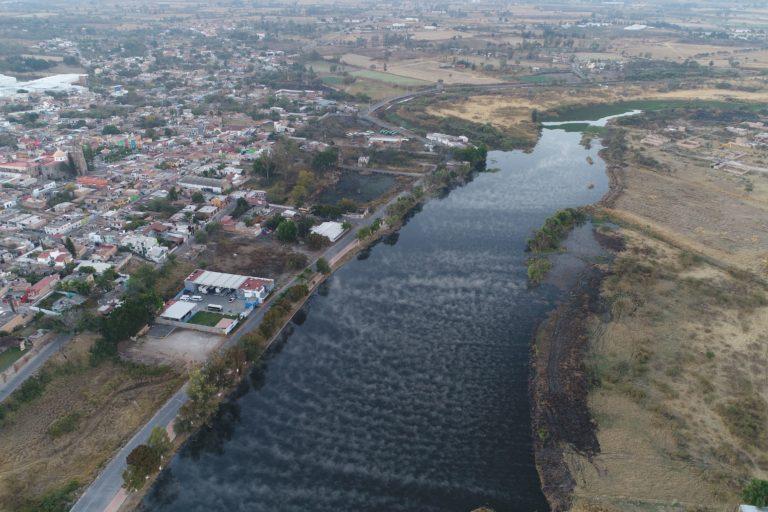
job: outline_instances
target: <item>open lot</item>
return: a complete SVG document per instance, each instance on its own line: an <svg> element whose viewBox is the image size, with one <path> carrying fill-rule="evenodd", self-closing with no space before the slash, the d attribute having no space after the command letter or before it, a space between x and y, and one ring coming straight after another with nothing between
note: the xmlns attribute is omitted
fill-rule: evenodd
<svg viewBox="0 0 768 512"><path fill-rule="evenodd" d="M145 362L187 366L204 362L212 351L218 348L224 341L225 337L187 329L177 328L164 337L155 337L148 335L141 338L127 350L129 357L133 360Z"/></svg>

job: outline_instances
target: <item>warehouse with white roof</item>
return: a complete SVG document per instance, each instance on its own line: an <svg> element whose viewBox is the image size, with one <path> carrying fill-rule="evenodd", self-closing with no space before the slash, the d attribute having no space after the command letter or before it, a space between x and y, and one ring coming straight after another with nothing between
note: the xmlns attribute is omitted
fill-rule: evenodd
<svg viewBox="0 0 768 512"><path fill-rule="evenodd" d="M311 232L327 238L332 243L336 242L343 234L345 230L341 223L329 221L320 224L311 228Z"/></svg>
<svg viewBox="0 0 768 512"><path fill-rule="evenodd" d="M239 298L245 299L247 307L260 304L274 288L274 280L270 279L197 269L185 279L185 291L197 295L234 295Z"/></svg>

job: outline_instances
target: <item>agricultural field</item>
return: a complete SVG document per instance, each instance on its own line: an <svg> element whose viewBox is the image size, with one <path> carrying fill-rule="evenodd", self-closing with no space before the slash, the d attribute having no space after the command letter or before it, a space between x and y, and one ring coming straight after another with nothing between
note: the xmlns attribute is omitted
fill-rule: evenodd
<svg viewBox="0 0 768 512"><path fill-rule="evenodd" d="M448 65L449 61L442 61L438 59L419 58L417 59L391 59L386 62L388 73L395 75L433 83L442 79L445 84L486 84L499 83L499 79L484 75L479 71L474 71L466 69L459 69L440 67ZM344 63L368 69L374 66L378 69L383 69L384 61L357 54L346 54L341 58Z"/></svg>
<svg viewBox="0 0 768 512"><path fill-rule="evenodd" d="M368 79L401 86L420 86L429 85L431 82L400 76L390 73L371 70L360 70L351 72L350 74L355 77Z"/></svg>
<svg viewBox="0 0 768 512"><path fill-rule="evenodd" d="M768 213L768 177L761 175L739 177L721 170L712 169L709 162L687 157L678 152L670 152L643 146L639 142L645 133L630 133L629 140L632 147L660 163L661 167L673 171L663 172L633 165L633 171L625 176L626 188L615 204L615 215L633 224L644 225L675 241L677 245L688 247L695 252L707 254L728 265L758 273L765 271L765 259L768 254L768 241L763 220Z"/></svg>

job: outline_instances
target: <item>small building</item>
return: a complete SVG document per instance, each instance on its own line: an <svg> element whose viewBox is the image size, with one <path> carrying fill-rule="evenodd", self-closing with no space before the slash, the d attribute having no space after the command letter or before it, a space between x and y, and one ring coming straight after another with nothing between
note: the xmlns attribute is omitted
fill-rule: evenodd
<svg viewBox="0 0 768 512"><path fill-rule="evenodd" d="M167 307L160 313L160 317L164 319L179 322L187 322L192 316L192 314L197 305L193 302L178 300L179 301L171 301Z"/></svg>
<svg viewBox="0 0 768 512"><path fill-rule="evenodd" d="M447 147L458 148L463 148L467 146L470 140L465 136L454 136L442 133L428 133L426 136L427 139L436 143Z"/></svg>
<svg viewBox="0 0 768 512"><path fill-rule="evenodd" d="M332 243L336 242L343 234L345 230L342 224L338 222L328 221L329 222L324 222L317 226L311 228L311 233L325 237Z"/></svg>
<svg viewBox="0 0 768 512"><path fill-rule="evenodd" d="M91 257L94 260L104 262L111 260L115 256L117 255L118 249L117 245L111 244L101 244L93 250Z"/></svg>
<svg viewBox="0 0 768 512"><path fill-rule="evenodd" d="M182 188L199 191L205 191L220 194L227 191L232 187L230 183L227 179L210 178L198 176L188 176L182 178L177 182Z"/></svg>
<svg viewBox="0 0 768 512"><path fill-rule="evenodd" d="M369 146L382 147L400 147L402 143L408 141L408 139L402 136L396 135L384 135L378 134L376 135L372 135L368 137L368 142Z"/></svg>
<svg viewBox="0 0 768 512"><path fill-rule="evenodd" d="M39 281L31 286L29 290L23 299L24 302L33 302L51 292L55 287L55 286L60 280L59 274L52 274L43 278Z"/></svg>

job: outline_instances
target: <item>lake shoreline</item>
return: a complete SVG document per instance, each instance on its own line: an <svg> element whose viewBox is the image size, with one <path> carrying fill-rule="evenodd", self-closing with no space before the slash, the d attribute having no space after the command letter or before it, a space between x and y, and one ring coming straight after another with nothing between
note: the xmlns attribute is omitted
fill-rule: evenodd
<svg viewBox="0 0 768 512"><path fill-rule="evenodd" d="M591 263L580 275L576 284L568 290L563 301L554 308L536 329L531 345L530 378L531 413L531 431L536 469L539 475L542 491L553 512L564 512L570 510L576 483L565 459L567 450L572 450L590 459L601 451L597 436L597 422L592 418L588 403L590 384L584 361L588 339L588 320L591 315L605 313L605 305L601 299L601 286L609 271L604 264ZM611 207L623 191L622 168L608 158L604 147L598 154L606 163L605 171L609 181L609 189L598 202L584 208L593 215L602 207ZM611 257L621 250L623 242L619 236L600 233L596 228L592 230L596 241Z"/></svg>

